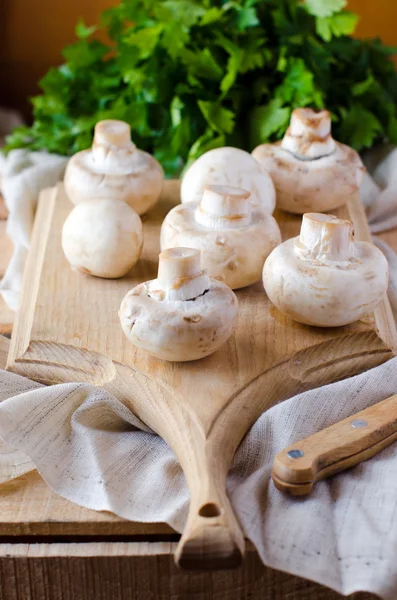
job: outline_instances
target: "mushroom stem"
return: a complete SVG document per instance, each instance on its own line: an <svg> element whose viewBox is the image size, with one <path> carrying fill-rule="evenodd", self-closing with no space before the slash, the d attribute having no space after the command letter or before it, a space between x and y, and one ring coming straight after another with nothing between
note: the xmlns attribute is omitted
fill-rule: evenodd
<svg viewBox="0 0 397 600"><path fill-rule="evenodd" d="M331 134L331 116L329 111L324 110L317 112L309 108L300 108L293 111L291 117L290 125L281 143L281 147L295 155L298 158L305 160L310 160L329 155L335 150L336 144Z"/></svg>
<svg viewBox="0 0 397 600"><path fill-rule="evenodd" d="M193 300L209 289L210 282L208 276L201 270L200 261L200 252L194 249L186 248L170 248L159 254L159 264L157 282L158 288L154 290L154 294L158 297L163 295L162 299L167 300Z"/></svg>
<svg viewBox="0 0 397 600"><path fill-rule="evenodd" d="M112 120L105 120L97 123L95 127L94 140L94 144L98 145L123 147L131 145L130 127L128 123L122 121Z"/></svg>
<svg viewBox="0 0 397 600"><path fill-rule="evenodd" d="M201 201L195 212L195 218L196 222L208 228L215 229L223 229L238 228L247 226L251 221L250 203L249 199L250 193L242 189L229 186L219 185L210 185L205 188L203 194Z"/></svg>
<svg viewBox="0 0 397 600"><path fill-rule="evenodd" d="M307 213L303 215L300 235L295 246L298 252L302 258L329 262L330 261L339 262L350 261L354 256L353 233L353 229L351 221L347 220L343 220L331 215L312 213Z"/></svg>
<svg viewBox="0 0 397 600"><path fill-rule="evenodd" d="M96 123L92 151L93 159L99 166L115 170L119 170L129 166L131 158L131 154L136 150L135 144L131 141L129 124L122 121L114 120L105 120Z"/></svg>
<svg viewBox="0 0 397 600"><path fill-rule="evenodd" d="M291 116L290 127L290 134L293 136L301 136L324 139L331 133L331 116L329 111L324 110L317 112L307 108L301 108L293 111Z"/></svg>

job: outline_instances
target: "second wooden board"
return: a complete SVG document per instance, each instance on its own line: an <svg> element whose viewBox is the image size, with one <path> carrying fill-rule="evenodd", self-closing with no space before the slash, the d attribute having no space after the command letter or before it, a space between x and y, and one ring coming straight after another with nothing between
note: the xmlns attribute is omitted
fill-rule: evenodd
<svg viewBox="0 0 397 600"><path fill-rule="evenodd" d="M244 538L226 495L226 475L237 447L251 425L264 410L298 392L346 377L377 365L391 357L397 347L397 336L387 299L364 321L336 329L323 329L304 326L282 316L269 302L260 283L238 292L240 311L238 327L233 337L216 353L199 361L188 363L168 363L154 359L131 345L122 334L118 318L119 305L126 292L139 282L156 277L160 225L166 213L179 199L179 182L168 182L159 205L147 216L144 227L145 240L142 258L126 278L115 281L88 277L72 271L62 253L61 230L65 218L72 208L61 186L44 192L40 199L19 309L16 318L8 362L10 370L47 384L71 381L82 381L102 386L123 401L173 448L184 471L191 496L189 517L175 557L179 565L191 568L222 568L238 564L244 551ZM359 239L369 239L367 224L358 198L352 198L348 208ZM297 235L301 218L279 213L278 218L284 238Z"/></svg>

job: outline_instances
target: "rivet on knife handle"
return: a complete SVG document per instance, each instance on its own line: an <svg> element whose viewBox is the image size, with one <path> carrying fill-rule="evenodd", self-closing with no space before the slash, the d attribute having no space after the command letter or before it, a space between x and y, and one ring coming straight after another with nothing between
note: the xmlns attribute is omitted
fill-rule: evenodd
<svg viewBox="0 0 397 600"><path fill-rule="evenodd" d="M277 488L294 495L305 495L310 493L314 483L319 480L351 467L373 456L392 443L397 440L397 394L387 399L370 407L284 449L276 456L273 466L272 478Z"/></svg>

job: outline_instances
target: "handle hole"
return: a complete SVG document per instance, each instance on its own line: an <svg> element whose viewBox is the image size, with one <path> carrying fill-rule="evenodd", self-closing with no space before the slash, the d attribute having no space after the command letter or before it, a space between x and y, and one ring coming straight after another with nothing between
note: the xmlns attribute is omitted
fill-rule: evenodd
<svg viewBox="0 0 397 600"><path fill-rule="evenodd" d="M223 512L221 508L215 503L205 503L198 511L199 516L206 518L212 518L221 516L222 512Z"/></svg>

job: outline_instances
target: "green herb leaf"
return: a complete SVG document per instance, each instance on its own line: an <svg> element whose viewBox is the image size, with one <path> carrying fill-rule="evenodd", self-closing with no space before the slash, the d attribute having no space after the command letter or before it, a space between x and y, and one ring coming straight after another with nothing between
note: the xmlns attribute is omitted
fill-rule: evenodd
<svg viewBox="0 0 397 600"><path fill-rule="evenodd" d="M222 68L218 65L211 52L207 47L199 52L193 52L187 49L181 57L182 62L187 66L189 75L200 78L219 80L223 74Z"/></svg>
<svg viewBox="0 0 397 600"><path fill-rule="evenodd" d="M82 19L79 19L75 29L76 37L80 39L85 39L91 36L98 29L95 25L87 27Z"/></svg>
<svg viewBox="0 0 397 600"><path fill-rule="evenodd" d="M203 154L208 151L225 145L225 136L222 134L215 137L212 129L207 129L204 134L197 139L194 143L189 150L188 154L188 158L186 167Z"/></svg>
<svg viewBox="0 0 397 600"><path fill-rule="evenodd" d="M224 14L224 11L220 8L219 8L215 6L210 8L205 12L200 21L200 25L203 26L211 24L220 20Z"/></svg>
<svg viewBox="0 0 397 600"><path fill-rule="evenodd" d="M205 119L212 129L220 133L231 133L234 128L234 118L235 116L233 112L223 107L217 102L211 102L200 100L197 103Z"/></svg>
<svg viewBox="0 0 397 600"><path fill-rule="evenodd" d="M154 13L157 18L165 24L168 22L176 22L183 23L188 28L198 22L200 18L204 17L206 13L206 10L198 4L190 0L166 0L162 2L156 2L154 6Z"/></svg>
<svg viewBox="0 0 397 600"><path fill-rule="evenodd" d="M361 96L367 93L372 88L376 87L376 83L372 74L369 74L367 78L365 80L355 84L352 86L351 91L352 95L356 97Z"/></svg>
<svg viewBox="0 0 397 600"><path fill-rule="evenodd" d="M315 84L314 75L306 66L303 60L299 58L290 58L283 83L276 89L275 96L284 103L288 103L293 108L314 104L313 105L320 108L323 106L322 94Z"/></svg>
<svg viewBox="0 0 397 600"><path fill-rule="evenodd" d="M362 40L350 37L357 22L357 16L346 10L347 0L120 0L117 4L103 13L101 20L106 45L92 37L98 28L79 21L76 27L76 42L64 49L65 63L58 68L50 69L40 83L42 94L32 100L34 120L31 127L18 128L7 140L6 150L21 147L70 155L91 145L94 125L98 120L111 118L125 120L130 124L133 139L137 146L155 155L162 163L168 176L178 174L187 163L212 148L224 145L236 145L249 151L258 143L280 139L287 128L291 110L300 106L327 107L333 115L333 134L335 138L360 150L382 138L397 143L397 76L390 56L397 50L384 45L380 40Z"/></svg>
<svg viewBox="0 0 397 600"><path fill-rule="evenodd" d="M266 105L257 107L252 111L250 120L251 136L251 141L252 147L268 141L272 135L285 130L288 124L291 112L289 108L282 106L282 102L280 98L275 98Z"/></svg>
<svg viewBox="0 0 397 600"><path fill-rule="evenodd" d="M378 119L370 112L359 105L353 105L347 112L343 120L341 127L342 134L348 134L351 146L356 149L361 149L365 147L370 147L382 130L382 126Z"/></svg>
<svg viewBox="0 0 397 600"><path fill-rule="evenodd" d="M318 17L328 17L339 11L345 7L347 3L347 0L304 0L304 4L311 15Z"/></svg>
<svg viewBox="0 0 397 600"><path fill-rule="evenodd" d="M159 38L164 29L163 25L159 24L154 26L134 31L124 38L124 42L128 45L134 46L139 49L139 58L144 59L150 57L159 40Z"/></svg>
<svg viewBox="0 0 397 600"><path fill-rule="evenodd" d="M349 35L353 33L358 21L358 16L355 14L344 10L343 12L337 13L329 17L317 18L316 21L316 31L319 36L326 41L330 41L333 35L337 37L344 35Z"/></svg>
<svg viewBox="0 0 397 600"><path fill-rule="evenodd" d="M255 8L251 7L249 8L242 8L238 10L236 22L237 26L237 29L241 32L249 27L253 27L259 24L259 21L257 17Z"/></svg>
<svg viewBox="0 0 397 600"><path fill-rule="evenodd" d="M63 51L63 55L66 59L71 69L78 69L90 67L103 59L108 50L107 46L95 40L89 42L85 40L80 40L80 41L72 45L66 47Z"/></svg>
<svg viewBox="0 0 397 600"><path fill-rule="evenodd" d="M171 104L170 108L171 114L171 121L173 126L178 126L181 124L182 120L182 111L184 107L184 104L179 97L175 96L172 101Z"/></svg>

